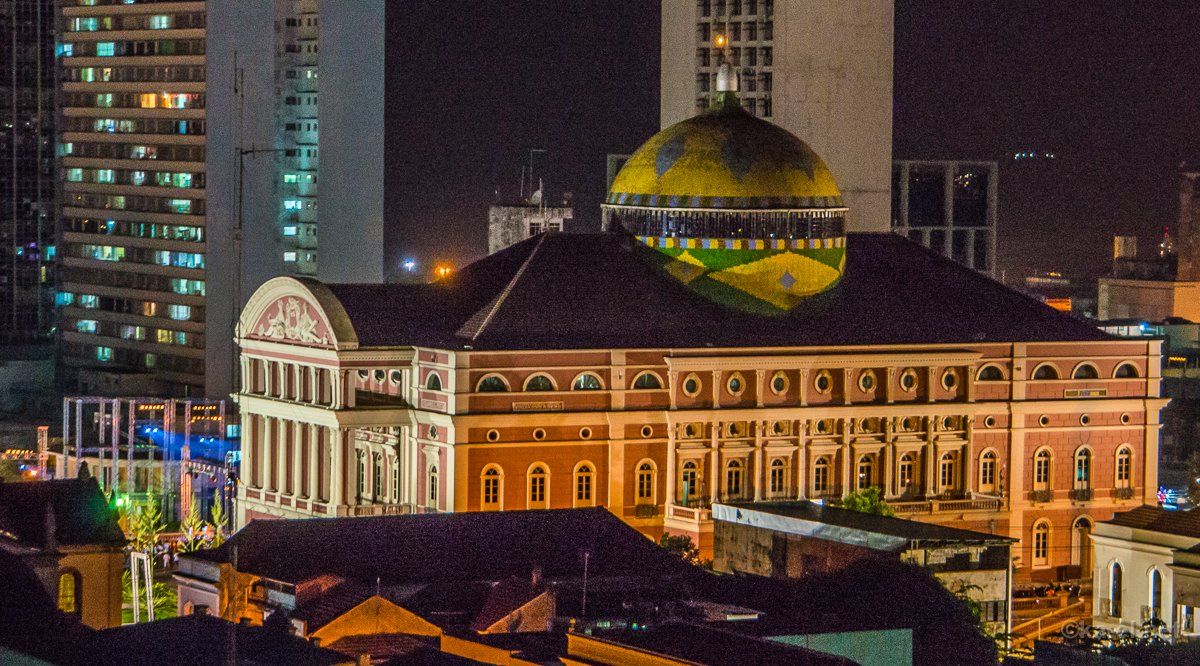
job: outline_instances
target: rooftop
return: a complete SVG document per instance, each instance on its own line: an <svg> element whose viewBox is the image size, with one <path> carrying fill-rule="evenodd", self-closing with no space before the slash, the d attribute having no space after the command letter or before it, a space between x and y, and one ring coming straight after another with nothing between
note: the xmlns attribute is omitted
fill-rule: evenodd
<svg viewBox="0 0 1200 666"><path fill-rule="evenodd" d="M117 516L93 478L61 480L18 482L0 482L0 537L6 537L23 546L40 549L50 549L60 546L83 546L87 545L120 546L125 543L124 535L117 523Z"/></svg>
<svg viewBox="0 0 1200 666"><path fill-rule="evenodd" d="M448 278L429 284L337 284L327 285L346 310L361 346L418 346L478 350L818 346L1051 341L1091 341L1113 339L1099 330L894 234L849 234L844 277L834 286L779 316L755 315L717 303L692 290L661 269L661 254L622 234L555 234L540 235L469 265Z"/></svg>
<svg viewBox="0 0 1200 666"><path fill-rule="evenodd" d="M354 659L342 653L318 647L301 638L288 634L284 629L236 624L204 614L195 614L182 617L103 630L95 634L99 653L115 660L103 663L120 663L130 666L158 664L173 664L179 666L204 666L215 663L269 664L308 666L320 666L355 663Z"/></svg>
<svg viewBox="0 0 1200 666"><path fill-rule="evenodd" d="M669 622L646 630L614 632L596 637L600 640L633 647L637 649L669 656L689 662L716 666L725 665L760 664L851 665L855 663L844 658L798 647L790 646L706 625L678 622Z"/></svg>
<svg viewBox="0 0 1200 666"><path fill-rule="evenodd" d="M284 582L295 583L326 574L383 585L414 583L462 582L467 571L474 581L499 581L513 576L523 579L539 568L546 581L582 577L584 551L589 552L589 576L595 578L633 576L663 577L688 574L694 569L660 548L604 508L492 512L475 512L375 517L252 521L218 549L182 555L216 562L229 563L236 548L237 570Z"/></svg>
<svg viewBox="0 0 1200 666"><path fill-rule="evenodd" d="M876 515L804 501L774 502L715 504L712 508L714 520L734 522L821 539L849 543L879 550L897 551L906 549L916 542L936 542L966 544L999 544L1016 541L1008 537L886 516Z"/></svg>
<svg viewBox="0 0 1200 666"><path fill-rule="evenodd" d="M1118 513L1103 523L1114 525L1200 539L1200 510L1195 509L1186 511L1168 510L1155 506L1144 505L1125 512Z"/></svg>

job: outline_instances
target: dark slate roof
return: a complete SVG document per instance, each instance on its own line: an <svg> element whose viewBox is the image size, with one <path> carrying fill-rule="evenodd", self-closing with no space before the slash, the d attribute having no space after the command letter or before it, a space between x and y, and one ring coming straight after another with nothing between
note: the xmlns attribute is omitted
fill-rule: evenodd
<svg viewBox="0 0 1200 666"><path fill-rule="evenodd" d="M807 501L787 501L789 502L727 503L735 509L753 511L872 533L902 538L911 541L970 543L1000 543L1017 541L1009 537L887 516L869 514Z"/></svg>
<svg viewBox="0 0 1200 666"><path fill-rule="evenodd" d="M656 545L604 508L592 508L345 518L252 521L219 548L181 556L229 563L236 548L237 570L285 582L300 582L325 573L353 580L390 585L409 583L464 582L468 573L474 581L500 581L510 576L525 577L540 567L546 580L573 579L582 576L582 551L590 550L589 577L688 575L694 568Z"/></svg>
<svg viewBox="0 0 1200 666"><path fill-rule="evenodd" d="M119 663L129 666L171 664L177 666L206 666L216 663L236 663L240 664L318 666L354 663L354 659L342 653L316 646L301 638L288 634L285 630L259 626L240 625L207 615L190 615L182 617L103 630L95 634L99 652L109 660L101 663Z"/></svg>
<svg viewBox="0 0 1200 666"><path fill-rule="evenodd" d="M849 666L857 663L845 658L737 633L712 626L680 622L669 622L648 629L601 634L598 638L700 664L740 666L744 664L791 664Z"/></svg>
<svg viewBox="0 0 1200 666"><path fill-rule="evenodd" d="M352 656L369 655L374 663L386 659L387 666L437 666L442 665L453 666L479 663L462 657L441 652L436 645L436 640L404 634L374 634L347 636L332 642L327 646L331 649Z"/></svg>
<svg viewBox="0 0 1200 666"><path fill-rule="evenodd" d="M111 507L93 478L80 479L4 483L0 483L0 534L5 533L23 545L40 549L55 545L75 546L88 545L119 546L126 542L118 523L116 511ZM54 540L47 539L49 524L54 524ZM52 508L53 517L49 517Z"/></svg>
<svg viewBox="0 0 1200 666"><path fill-rule="evenodd" d="M1155 506L1144 505L1125 512L1117 513L1109 520L1104 522L1115 525L1200 539L1200 509L1194 509L1186 511L1168 510Z"/></svg>
<svg viewBox="0 0 1200 666"><path fill-rule="evenodd" d="M831 290L805 300L789 313L776 317L753 315L707 300L667 274L646 254L654 251L625 235L556 233L537 236L465 267L450 278L431 284L328 284L345 309L363 346L421 346L452 349L541 349L796 346L1107 340L1111 338L1083 321L1072 318L895 234L849 234L845 275Z"/></svg>

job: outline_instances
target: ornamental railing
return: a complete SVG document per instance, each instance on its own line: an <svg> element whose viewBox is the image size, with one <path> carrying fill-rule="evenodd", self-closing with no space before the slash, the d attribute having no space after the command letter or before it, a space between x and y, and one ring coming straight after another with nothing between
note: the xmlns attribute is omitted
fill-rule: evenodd
<svg viewBox="0 0 1200 666"><path fill-rule="evenodd" d="M1089 488L1075 488L1070 491L1069 496L1071 500L1078 501L1090 501L1093 497L1093 490Z"/></svg>

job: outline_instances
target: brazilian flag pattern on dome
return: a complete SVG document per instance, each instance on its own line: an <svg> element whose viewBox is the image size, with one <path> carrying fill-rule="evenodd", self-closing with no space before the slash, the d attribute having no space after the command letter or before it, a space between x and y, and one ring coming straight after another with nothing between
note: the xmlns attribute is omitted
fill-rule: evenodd
<svg viewBox="0 0 1200 666"><path fill-rule="evenodd" d="M742 310L767 315L777 315L789 311L803 299L826 290L835 285L843 273L845 261L844 238L815 241L749 241L737 239L687 239L639 237L642 242L656 250L662 268L673 277L714 301Z"/></svg>

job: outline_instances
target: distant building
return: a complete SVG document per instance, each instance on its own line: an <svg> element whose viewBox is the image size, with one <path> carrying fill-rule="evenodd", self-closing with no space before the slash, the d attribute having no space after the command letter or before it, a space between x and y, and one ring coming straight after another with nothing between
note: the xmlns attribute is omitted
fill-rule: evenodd
<svg viewBox="0 0 1200 666"><path fill-rule="evenodd" d="M562 206L545 206L540 189L533 196L526 200L512 203L495 203L489 209L488 232L488 253L492 254L540 233L564 231L564 223L573 218L573 209L569 204L569 200L564 199Z"/></svg>
<svg viewBox="0 0 1200 666"><path fill-rule="evenodd" d="M989 275L994 274L996 263L999 172L998 163L989 161L957 161L897 160L893 163L892 198L892 230L968 267Z"/></svg>
<svg viewBox="0 0 1200 666"><path fill-rule="evenodd" d="M1184 559L1196 559L1190 555L1200 543L1200 510L1172 511L1153 506L1142 506L1114 515L1110 520L1097 523L1091 537L1094 546L1093 593L1093 622L1096 626L1139 628L1149 619L1161 620L1172 635L1193 638L1200 637L1200 568L1195 561L1182 567L1176 556L1186 552ZM1188 591L1177 599L1175 593L1181 586Z"/></svg>
<svg viewBox="0 0 1200 666"><path fill-rule="evenodd" d="M726 62L734 67L741 81L742 105L750 114L770 121L807 141L835 172L850 211L846 227L852 231L887 231L892 138L893 0L666 0L661 3L661 125L664 129L707 108L719 92L716 83L719 67Z"/></svg>
<svg viewBox="0 0 1200 666"><path fill-rule="evenodd" d="M87 626L98 629L121 625L121 573L124 568L125 537L117 523L116 513L93 479L66 480L0 483L0 551L21 559L33 570L61 611L74 616Z"/></svg>
<svg viewBox="0 0 1200 666"><path fill-rule="evenodd" d="M52 327L55 237L54 228L55 162L55 84L56 0L6 0L0 4L0 51L4 52L0 67L0 344L49 339Z"/></svg>
<svg viewBox="0 0 1200 666"><path fill-rule="evenodd" d="M1010 631L1011 552L1015 539L950 527L864 513L807 502L770 502L764 503L713 504L712 510L714 522L714 569L719 572L793 578L835 572L860 559L891 558L925 567L952 592L962 591L980 606L981 619L991 633Z"/></svg>

